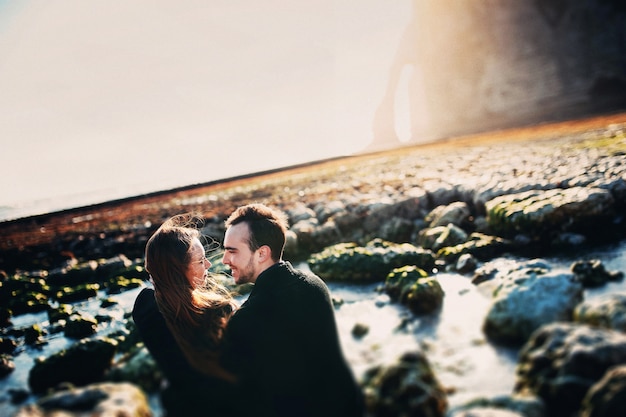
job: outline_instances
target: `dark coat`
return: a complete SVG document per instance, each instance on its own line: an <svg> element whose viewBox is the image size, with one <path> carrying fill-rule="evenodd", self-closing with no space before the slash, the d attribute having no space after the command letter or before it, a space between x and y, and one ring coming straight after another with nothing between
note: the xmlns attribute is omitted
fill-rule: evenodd
<svg viewBox="0 0 626 417"><path fill-rule="evenodd" d="M332 417L360 417L364 414L362 393L342 352L334 311L328 288L319 277L294 269L288 262L279 262L260 274L246 302L232 316L227 326L224 342L223 366L240 377L242 388L256 406L255 415L263 416Z"/></svg>
<svg viewBox="0 0 626 417"><path fill-rule="evenodd" d="M166 386L161 393L161 401L168 417L208 416L227 417L242 415L239 409L239 402L235 393L235 387L231 384L218 378L210 377L199 372L192 368L167 326L164 318L158 309L153 288L145 288L140 292L135 301L132 313L133 319L144 344L157 363L166 380Z"/></svg>

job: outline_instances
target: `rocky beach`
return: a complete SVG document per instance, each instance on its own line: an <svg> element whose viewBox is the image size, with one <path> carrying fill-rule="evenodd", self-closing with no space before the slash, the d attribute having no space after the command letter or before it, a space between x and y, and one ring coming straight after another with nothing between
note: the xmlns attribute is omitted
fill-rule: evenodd
<svg viewBox="0 0 626 417"><path fill-rule="evenodd" d="M612 416L626 407L626 287L622 285L626 254L626 112L583 119L453 138L303 165L33 217L0 223L0 415L51 416L59 409L69 416L98 415L119 411L129 416L160 415L157 392L162 377L134 330L129 314L135 292L149 283L141 262L147 237L170 215L193 211L204 217L203 232L217 241L223 237L225 218L240 204L260 202L279 207L288 214L291 227L285 258L320 275L331 287L347 355L366 393L369 416L516 416L537 417ZM215 276L245 298L248 288L235 288L215 254ZM463 318L467 320L448 328L449 317ZM457 362L445 362L458 354Z"/></svg>

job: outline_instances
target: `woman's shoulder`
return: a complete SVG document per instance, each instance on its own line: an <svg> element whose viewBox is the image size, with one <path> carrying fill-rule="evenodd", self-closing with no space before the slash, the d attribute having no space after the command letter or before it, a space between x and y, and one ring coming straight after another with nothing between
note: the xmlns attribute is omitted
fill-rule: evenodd
<svg viewBox="0 0 626 417"><path fill-rule="evenodd" d="M133 306L132 313L133 318L136 320L144 315L153 313L154 311L158 309L156 302L154 289L147 287L142 289L136 298Z"/></svg>

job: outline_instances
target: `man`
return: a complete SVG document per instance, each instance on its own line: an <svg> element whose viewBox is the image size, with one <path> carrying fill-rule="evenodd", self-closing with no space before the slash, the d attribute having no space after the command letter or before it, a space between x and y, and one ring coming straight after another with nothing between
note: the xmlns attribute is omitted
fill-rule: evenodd
<svg viewBox="0 0 626 417"><path fill-rule="evenodd" d="M327 286L318 276L294 269L290 263L282 260L287 222L285 214L261 204L252 204L238 208L226 221L223 263L229 267L237 284L251 283L255 285L247 300L230 319L225 332L223 366L238 376L242 388L248 397L255 416L340 417L362 417L364 413L362 393L342 353L333 307Z"/></svg>

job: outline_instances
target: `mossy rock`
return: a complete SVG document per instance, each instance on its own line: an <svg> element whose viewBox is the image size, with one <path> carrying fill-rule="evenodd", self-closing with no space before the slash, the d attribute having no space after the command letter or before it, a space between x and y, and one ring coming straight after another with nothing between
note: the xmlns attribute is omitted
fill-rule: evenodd
<svg viewBox="0 0 626 417"><path fill-rule="evenodd" d="M365 246L359 246L354 243L341 243L325 248L322 252L312 255L308 260L308 265L313 272L325 280L367 282L383 281L389 272L395 268L408 265L414 265L426 270L431 270L434 265L435 257L433 252L407 243L397 244L376 239L370 242Z"/></svg>

